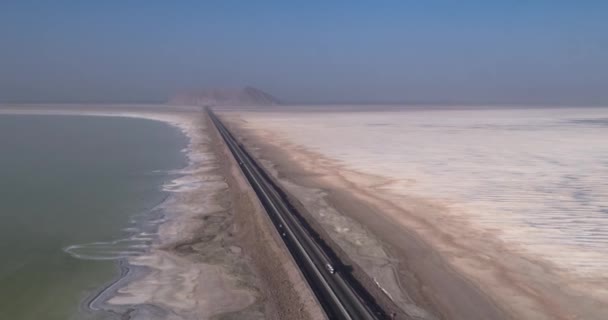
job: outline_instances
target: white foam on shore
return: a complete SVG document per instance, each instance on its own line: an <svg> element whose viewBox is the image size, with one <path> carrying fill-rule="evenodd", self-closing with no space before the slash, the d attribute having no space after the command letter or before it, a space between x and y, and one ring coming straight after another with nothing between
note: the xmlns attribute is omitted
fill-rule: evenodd
<svg viewBox="0 0 608 320"><path fill-rule="evenodd" d="M79 259L90 260L116 260L141 255L147 252L155 238L150 234L152 236L143 236L148 233L142 232L127 238L104 242L95 242L84 244L72 245L64 248L64 251L74 257Z"/></svg>

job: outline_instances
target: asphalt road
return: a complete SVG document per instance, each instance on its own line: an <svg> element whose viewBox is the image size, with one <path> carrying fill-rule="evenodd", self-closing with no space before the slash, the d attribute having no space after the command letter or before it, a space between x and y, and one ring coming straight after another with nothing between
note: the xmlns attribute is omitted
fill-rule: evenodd
<svg viewBox="0 0 608 320"><path fill-rule="evenodd" d="M253 188L293 257L327 315L331 319L389 319L386 315L375 303L365 289L356 283L333 253L328 252L327 246L323 246L311 232L310 228L304 222L294 207L290 205L283 192L269 177L226 128L215 114L208 107L207 112L238 163L243 173Z"/></svg>

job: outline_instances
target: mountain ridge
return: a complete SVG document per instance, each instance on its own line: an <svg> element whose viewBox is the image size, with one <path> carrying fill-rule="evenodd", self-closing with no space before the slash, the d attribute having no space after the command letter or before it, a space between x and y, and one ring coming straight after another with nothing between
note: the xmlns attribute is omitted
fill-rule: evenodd
<svg viewBox="0 0 608 320"><path fill-rule="evenodd" d="M280 101L271 95L259 89L249 86L241 88L218 88L208 89L186 90L178 92L169 99L168 103L172 105L184 105L207 106L270 106L281 105Z"/></svg>

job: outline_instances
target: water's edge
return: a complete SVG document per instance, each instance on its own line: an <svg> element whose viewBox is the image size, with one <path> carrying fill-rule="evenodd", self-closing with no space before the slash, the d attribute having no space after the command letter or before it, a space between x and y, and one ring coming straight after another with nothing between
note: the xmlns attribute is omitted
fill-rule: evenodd
<svg viewBox="0 0 608 320"><path fill-rule="evenodd" d="M137 313L144 316L153 314L158 317L164 317L169 313L160 307L149 304L133 305L122 305L107 303L111 299L117 296L120 290L131 283L148 275L152 270L148 267L131 263L129 258L149 253L152 247L160 244L158 232L161 225L168 220L168 205L173 199L172 188L180 178L187 176L187 168L192 165L191 154L192 136L188 132L191 128L184 120L186 116L178 114L116 110L101 111L75 110L34 110L0 109L0 115L11 115L97 117L111 117L140 119L160 122L180 132L187 147L181 150L184 155L181 166L165 171L157 171L150 174L163 176L161 183L155 186L156 190L163 196L160 201L151 205L149 209L130 215L128 225L123 226L124 237L105 242L97 242L71 245L63 248L64 252L76 259L109 261L114 260L115 269L113 278L101 284L99 288L84 293L84 297L77 308L78 312L71 315L69 319L77 319L85 314L94 319L132 319L131 314Z"/></svg>

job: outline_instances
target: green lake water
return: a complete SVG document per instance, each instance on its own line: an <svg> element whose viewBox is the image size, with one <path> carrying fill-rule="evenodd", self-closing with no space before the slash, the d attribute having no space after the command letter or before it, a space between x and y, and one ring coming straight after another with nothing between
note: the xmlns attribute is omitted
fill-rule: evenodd
<svg viewBox="0 0 608 320"><path fill-rule="evenodd" d="M108 241L124 238L132 218L147 213L167 196L160 188L169 177L167 171L185 166L185 156L179 151L186 146L186 139L177 129L156 121L113 117L0 115L0 319L26 320L104 319L109 315L88 312L82 307L85 300L118 276L117 260L95 260L79 259L66 252L65 248L75 245Z"/></svg>

